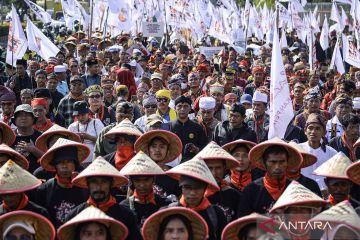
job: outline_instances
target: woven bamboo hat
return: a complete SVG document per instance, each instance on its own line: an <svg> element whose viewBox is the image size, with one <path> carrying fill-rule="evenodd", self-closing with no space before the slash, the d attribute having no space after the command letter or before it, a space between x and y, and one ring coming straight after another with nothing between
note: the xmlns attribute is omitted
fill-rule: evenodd
<svg viewBox="0 0 360 240"><path fill-rule="evenodd" d="M303 158L302 165L301 163L301 168L305 168L314 164L317 162L317 157L314 155L310 153L306 150L299 144L296 143L292 141L288 143L290 145L297 149L301 154Z"/></svg>
<svg viewBox="0 0 360 240"><path fill-rule="evenodd" d="M346 174L350 180L359 185L360 185L360 160L358 160L358 161L351 164L346 170Z"/></svg>
<svg viewBox="0 0 360 240"><path fill-rule="evenodd" d="M142 235L145 240L157 240L158 238L160 225L166 217L177 214L181 215L187 218L191 225L193 233L193 240L204 240L208 238L208 227L206 221L196 212L190 209L182 207L171 207L156 212L150 216L148 218L145 222L142 229Z"/></svg>
<svg viewBox="0 0 360 240"><path fill-rule="evenodd" d="M13 211L5 214L0 217L0 235L3 240L3 236L7 234L8 232L16 227L20 227L28 230L29 231L34 231L35 239L48 240L55 240L55 228L49 220L43 216L36 213L29 211L19 210L17 211Z"/></svg>
<svg viewBox="0 0 360 240"><path fill-rule="evenodd" d="M0 169L0 194L15 193L28 191L36 188L41 185L42 182L27 171L22 168L13 161L9 159Z"/></svg>
<svg viewBox="0 0 360 240"><path fill-rule="evenodd" d="M61 138L59 138L55 143L40 159L40 163L43 168L47 171L53 172L57 170L55 168L52 164L51 166L51 162L54 158L56 152L60 149L68 147L75 147L77 150L77 158L80 163L86 159L89 155L90 153L90 149L84 144L72 141L67 139Z"/></svg>
<svg viewBox="0 0 360 240"><path fill-rule="evenodd" d="M136 152L140 151L140 150L149 155L149 144L152 140L153 139L157 137L164 139L168 144L168 150L164 160L162 161L165 163L173 161L176 158L181 154L183 146L181 141L179 137L175 134L169 131L161 130L154 130L147 132L144 134L136 141L135 146L135 150Z"/></svg>
<svg viewBox="0 0 360 240"><path fill-rule="evenodd" d="M130 135L134 136L139 137L143 134L142 133L129 119L124 119L118 124L110 130L105 134L105 137L112 138L116 135L123 134Z"/></svg>
<svg viewBox="0 0 360 240"><path fill-rule="evenodd" d="M7 145L10 146L13 144L16 138L16 136L14 132L11 128L11 127L6 124L7 123L1 122L0 123L0 131L2 135L1 137L2 141L2 143Z"/></svg>
<svg viewBox="0 0 360 240"><path fill-rule="evenodd" d="M274 138L269 140L268 140L257 145L250 150L249 154L249 158L252 163L257 167L265 171L265 167L263 159L263 155L266 150L270 147L275 146L281 146L285 148L288 153L288 169L291 170L298 170L302 162L302 156L300 152L295 148L284 141L278 138Z"/></svg>
<svg viewBox="0 0 360 240"><path fill-rule="evenodd" d="M231 169L236 167L240 164L239 163L234 157L225 150L219 146L216 142L212 141L195 156L197 156L201 158L206 162L208 160L221 160L225 161L226 167L227 169Z"/></svg>
<svg viewBox="0 0 360 240"><path fill-rule="evenodd" d="M331 224L333 228L334 227L339 224L345 224L355 229L360 230L360 218L353 207L351 203L347 200L346 200L342 202L341 202L334 206L320 213L310 220L312 222L327 222Z"/></svg>
<svg viewBox="0 0 360 240"><path fill-rule="evenodd" d="M180 180L181 175L182 176L187 176L202 181L206 183L211 187L216 190L220 190L218 185L211 172L204 161L204 160L198 157L194 157L194 158L190 160L180 164L173 168L167 171L166 174L178 180Z"/></svg>
<svg viewBox="0 0 360 240"><path fill-rule="evenodd" d="M242 140L244 139L240 139L236 140L232 142L226 144L221 147L230 153L239 145L243 145L243 144L247 146L249 149L250 151L255 145L256 147L256 143L250 141Z"/></svg>
<svg viewBox="0 0 360 240"><path fill-rule="evenodd" d="M350 159L343 153L342 152L338 152L338 153L325 162L316 169L313 173L315 175L327 177L332 178L344 179L348 179L348 177L346 174L346 170L352 163Z"/></svg>
<svg viewBox="0 0 360 240"><path fill-rule="evenodd" d="M72 183L77 186L83 188L88 188L87 179L87 178L92 177L98 176L105 177L112 177L113 179L112 184L112 188L116 188L124 185L128 182L127 178L121 175L118 170L102 157L100 157L102 156L98 157L87 167L78 175L72 180Z"/></svg>
<svg viewBox="0 0 360 240"><path fill-rule="evenodd" d="M353 146L355 148L360 146L360 137L355 143Z"/></svg>
<svg viewBox="0 0 360 240"><path fill-rule="evenodd" d="M269 212L271 213L285 210L285 208L292 206L305 206L317 208L325 206L328 202L326 201L301 184L296 181L292 181L287 187L280 197L275 203L272 208Z"/></svg>
<svg viewBox="0 0 360 240"><path fill-rule="evenodd" d="M149 176L162 175L166 173L150 158L150 157L140 150L120 171L120 175L121 174L125 176Z"/></svg>
<svg viewBox="0 0 360 240"><path fill-rule="evenodd" d="M29 163L27 159L22 155L13 149L8 146L9 145L4 144L0 144L0 154L5 154L9 156L11 160L12 159L15 162L20 166L25 169L28 169L29 165Z"/></svg>
<svg viewBox="0 0 360 240"><path fill-rule="evenodd" d="M47 130L39 136L40 137L36 140L35 145L37 147L41 150L45 152L49 149L48 146L48 142L51 137L55 135L60 135L70 140L77 142L81 142L80 136L73 132L72 132L67 129L60 126L56 124L55 124Z"/></svg>
<svg viewBox="0 0 360 240"><path fill-rule="evenodd" d="M121 240L126 239L128 234L128 230L126 226L122 222L118 221L111 217L107 215L99 209L90 205L89 207L80 212L80 213L60 227L57 232L58 240L77 240L75 238L76 230L79 225L83 223L90 222L97 222L102 224L106 226L109 230L111 234L111 240Z"/></svg>

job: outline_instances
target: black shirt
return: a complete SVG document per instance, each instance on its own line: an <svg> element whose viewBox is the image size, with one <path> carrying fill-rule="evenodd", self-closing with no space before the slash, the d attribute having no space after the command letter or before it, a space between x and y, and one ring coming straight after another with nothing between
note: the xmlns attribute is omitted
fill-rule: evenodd
<svg viewBox="0 0 360 240"><path fill-rule="evenodd" d="M344 153L346 156L350 158L350 155L349 150L346 146L342 140L341 136L340 136L332 138L329 142L329 146L330 146L336 150L336 151L340 152L340 151ZM360 157L360 148L356 148L355 151L356 159L359 159Z"/></svg>
<svg viewBox="0 0 360 240"><path fill-rule="evenodd" d="M33 212L41 215L45 217L51 221L52 221L49 214L47 210L41 206L31 201L29 201L27 205L22 209L19 210L25 210ZM9 212L11 212L4 208L2 203L0 206L0 216Z"/></svg>
<svg viewBox="0 0 360 240"><path fill-rule="evenodd" d="M18 147L17 146L19 142L24 141L28 143L30 142L30 139L35 145L35 143L37 139L42 133L34 129L34 131L32 135L26 136L19 136L17 130L15 130L16 136L15 142L13 143L12 148L23 155L29 162L29 167L28 171L31 173L33 173L40 165L37 160L39 160L33 154L25 150Z"/></svg>
<svg viewBox="0 0 360 240"><path fill-rule="evenodd" d="M64 96L63 94L56 90L54 92L50 92L53 102L53 106L54 106L56 110L58 106L60 102L60 101Z"/></svg>
<svg viewBox="0 0 360 240"><path fill-rule="evenodd" d="M220 123L215 127L215 129L213 133L213 141L214 141L221 146L225 144L236 140L241 139L249 141L256 143L257 141L256 133L244 123L242 127L238 128L234 128L230 127L229 121L225 121Z"/></svg>
<svg viewBox="0 0 360 240"><path fill-rule="evenodd" d="M57 179L53 178L43 184L39 187L34 195L34 201L40 205L45 207L49 212L50 216L53 220L55 228L57 228L65 222L65 218L67 214L77 206L82 203L88 199L88 191L89 190L77 187L68 188L64 188L58 185L56 180Z"/></svg>
<svg viewBox="0 0 360 240"><path fill-rule="evenodd" d="M320 189L316 181L305 176L301 174L299 179L295 180L297 181L304 186L320 197L322 198L321 190Z"/></svg>

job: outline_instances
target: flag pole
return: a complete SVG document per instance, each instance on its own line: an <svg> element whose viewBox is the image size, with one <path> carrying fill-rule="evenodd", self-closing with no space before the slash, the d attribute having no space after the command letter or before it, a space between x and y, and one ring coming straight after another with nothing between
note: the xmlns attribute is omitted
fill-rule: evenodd
<svg viewBox="0 0 360 240"><path fill-rule="evenodd" d="M90 41L92 33L93 18L93 0L90 0L90 5L91 3L90 7L91 13L90 25L89 34L88 39L89 37L89 44L90 42Z"/></svg>
<svg viewBox="0 0 360 240"><path fill-rule="evenodd" d="M247 19L247 23L245 35L245 51L247 48L247 43L248 39L247 41L248 35L249 21L250 12L250 8L248 14ZM245 11L247 10L245 9L244 9Z"/></svg>

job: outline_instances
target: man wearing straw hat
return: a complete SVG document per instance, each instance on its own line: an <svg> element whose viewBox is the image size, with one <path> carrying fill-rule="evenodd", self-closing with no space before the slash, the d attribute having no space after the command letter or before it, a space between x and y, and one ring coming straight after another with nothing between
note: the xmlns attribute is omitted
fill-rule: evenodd
<svg viewBox="0 0 360 240"><path fill-rule="evenodd" d="M132 210L135 214L137 218L137 223L139 228L141 228L144 222L149 216L168 204L165 199L156 194L153 190L156 176L165 174L163 170L147 155L144 152L140 151L120 170L120 174L128 177L130 182L129 188L133 191L133 195L122 201L121 204Z"/></svg>
<svg viewBox="0 0 360 240"><path fill-rule="evenodd" d="M213 204L219 206L223 211L226 218L229 223L236 218L237 214L237 205L240 200L241 195L239 191L231 187L224 179L225 172L236 167L239 165L238 161L231 155L218 145L214 142L210 142L204 149L197 154L197 156L201 157L206 163L217 183L220 187L220 191L215 191L210 188L206 189L205 195L209 200Z"/></svg>
<svg viewBox="0 0 360 240"><path fill-rule="evenodd" d="M241 217L254 212L261 214L267 213L275 201L278 200L281 195L290 181L286 179L286 174L288 170L294 169L298 169L302 161L302 157L299 151L284 141L276 138L264 142L252 148L249 154L250 160L254 166L266 171L265 176L256 180L245 187L238 209L238 216Z"/></svg>
<svg viewBox="0 0 360 240"><path fill-rule="evenodd" d="M169 205L169 207L180 206L192 209L201 215L207 223L209 228L209 240L217 240L221 238L221 233L227 222L223 212L217 205L212 205L205 195L206 188L210 188L214 191L218 191L219 188L211 172L204 161L197 156L192 159L177 166L167 171L167 174L177 179L182 190L182 195L179 201Z"/></svg>
<svg viewBox="0 0 360 240"><path fill-rule="evenodd" d="M119 173L117 169L110 164L102 157L98 157L82 172L76 177L72 181L74 185L82 188L86 188L89 190L90 196L86 201L80 204L67 214L66 219L68 220L74 217L89 206L93 206L98 208L109 216L123 223L129 230L128 240L135 240L140 239L140 233L137 227L136 219L134 213L129 209L120 205L116 199L112 194L111 190L120 188L122 186L127 184L127 179Z"/></svg>
<svg viewBox="0 0 360 240"><path fill-rule="evenodd" d="M23 168L27 170L29 167L29 163L27 159L22 155L16 151L5 144L0 144L0 167L1 167L10 159Z"/></svg>
<svg viewBox="0 0 360 240"><path fill-rule="evenodd" d="M2 200L2 204L0 206L0 215L10 212L21 210L25 210L34 212L42 215L47 218L49 218L49 214L47 210L31 201L30 201L28 196L25 192L29 191L36 188L41 185L41 181L22 168L10 159L5 165L0 168L0 180L2 184L0 186L0 196Z"/></svg>
<svg viewBox="0 0 360 240"><path fill-rule="evenodd" d="M327 187L329 205L334 206L339 203L347 199L353 206L355 208L360 206L360 202L353 198L350 193L352 187L352 183L349 179L346 173L346 169L353 163L351 161L344 153L340 152L325 162L316 169L312 174L325 177L324 181Z"/></svg>
<svg viewBox="0 0 360 240"><path fill-rule="evenodd" d="M55 226L58 227L64 223L66 214L78 205L87 199L88 195L87 191L77 187L73 186L71 182L74 172L79 170L80 163L86 159L90 152L89 148L83 144L62 138L59 138L55 143L40 159L41 166L47 171L56 173L55 177L42 184L37 190L34 196L34 201L48 210Z"/></svg>

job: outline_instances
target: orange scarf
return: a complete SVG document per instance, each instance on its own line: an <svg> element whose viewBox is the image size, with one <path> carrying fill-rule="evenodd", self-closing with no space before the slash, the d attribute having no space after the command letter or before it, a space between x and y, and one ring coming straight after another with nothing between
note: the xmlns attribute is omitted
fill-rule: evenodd
<svg viewBox="0 0 360 240"><path fill-rule="evenodd" d="M133 195L135 200L138 200L141 204L145 204L150 203L154 205L157 205L155 199L155 195L153 191L149 194L146 196L142 196L138 195L137 191L135 190Z"/></svg>
<svg viewBox="0 0 360 240"><path fill-rule="evenodd" d="M206 209L211 205L207 198L204 196L201 202L197 207L193 208L191 208L187 207L187 204L186 204L184 196L182 195L179 202L182 206L190 209L197 212L202 211Z"/></svg>
<svg viewBox="0 0 360 240"><path fill-rule="evenodd" d="M252 171L248 170L241 172L234 170L230 170L231 176L231 182L236 188L242 192L246 186L252 182L252 177L251 172Z"/></svg>
<svg viewBox="0 0 360 240"><path fill-rule="evenodd" d="M206 196L204 197L208 197L211 196L217 192L217 191L213 189L210 187L209 186L206 190L204 195ZM222 179L220 183L220 190L224 189L223 188L228 186L228 183L224 180Z"/></svg>
<svg viewBox="0 0 360 240"><path fill-rule="evenodd" d="M279 182L277 181L279 180L270 178L266 172L264 179L263 177L264 186L274 200L278 200L278 199L284 191L286 183L286 176L284 176Z"/></svg>
<svg viewBox="0 0 360 240"><path fill-rule="evenodd" d="M106 202L102 203L100 203L100 204L96 202L90 197L89 198L87 201L87 205L88 204L95 207L99 208L101 210L106 213L109 209L112 206L116 204L116 199L111 195L110 195L108 200Z"/></svg>
<svg viewBox="0 0 360 240"><path fill-rule="evenodd" d="M48 119L46 119L46 123L40 126L39 126L36 124L33 125L33 128L38 131L43 132L44 132L53 126L53 123Z"/></svg>
<svg viewBox="0 0 360 240"><path fill-rule="evenodd" d="M27 206L29 201L27 195L25 194L21 194L23 195L21 200L17 208L15 209L11 209L3 200L3 208L7 210L8 211L22 210L23 209Z"/></svg>
<svg viewBox="0 0 360 240"><path fill-rule="evenodd" d="M300 170L296 171L298 172L292 173L287 172L286 177L291 180L298 180L296 179L300 178L301 174L301 171Z"/></svg>
<svg viewBox="0 0 360 240"><path fill-rule="evenodd" d="M119 146L121 147L117 147L117 148L114 159L115 161L115 167L119 170L121 170L131 159L135 154L134 153L134 146Z"/></svg>
<svg viewBox="0 0 360 240"><path fill-rule="evenodd" d="M63 188L71 188L73 187L72 182L72 180L60 178L57 174L55 177L55 178L58 184Z"/></svg>
<svg viewBox="0 0 360 240"><path fill-rule="evenodd" d="M349 152L349 157L352 162L355 162L357 159L355 153L355 148L351 145L349 145L346 139L345 134L346 133L342 133L341 138L341 139L345 145L345 146L348 150Z"/></svg>
<svg viewBox="0 0 360 240"><path fill-rule="evenodd" d="M339 203L337 202L336 201L332 195L330 194L328 198L328 200L331 205L332 206L334 206ZM343 200L349 200L350 199L349 195Z"/></svg>

